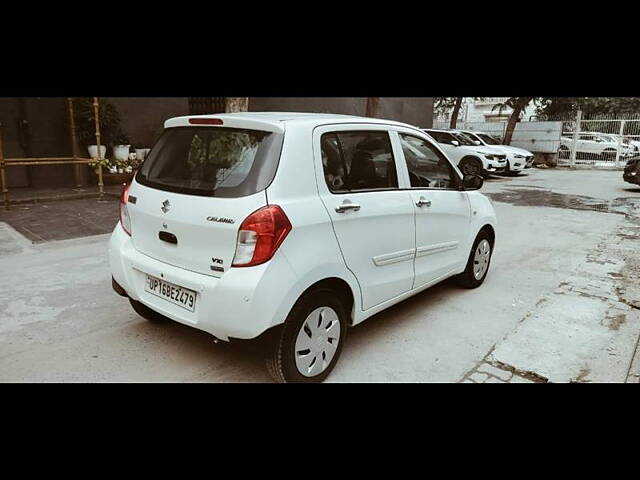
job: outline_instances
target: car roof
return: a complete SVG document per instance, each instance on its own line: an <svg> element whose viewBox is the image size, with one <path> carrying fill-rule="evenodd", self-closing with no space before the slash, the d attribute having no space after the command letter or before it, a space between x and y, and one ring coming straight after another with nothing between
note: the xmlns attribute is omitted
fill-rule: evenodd
<svg viewBox="0 0 640 480"><path fill-rule="evenodd" d="M171 118L165 122L165 127L184 126L189 125L189 119L197 118L204 119L208 118L213 119L219 119L224 122L228 121L230 125L242 123L267 126L271 125L275 131L283 131L286 124L304 124L308 126L315 126L332 123L357 123L380 124L402 126L417 129L418 127L408 124L391 120L358 116L329 113L277 112L237 112L233 113L225 113L205 115L191 115Z"/></svg>

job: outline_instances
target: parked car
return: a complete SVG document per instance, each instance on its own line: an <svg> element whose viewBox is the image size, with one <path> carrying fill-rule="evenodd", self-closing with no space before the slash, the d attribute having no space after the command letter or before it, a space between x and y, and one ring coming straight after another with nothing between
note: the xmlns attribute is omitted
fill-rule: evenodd
<svg viewBox="0 0 640 480"><path fill-rule="evenodd" d="M636 157L640 156L640 142L636 139L629 139L629 144L631 151L631 155L632 157Z"/></svg>
<svg viewBox="0 0 640 480"><path fill-rule="evenodd" d="M487 175L491 173L501 173L505 171L507 166L506 154L497 149L475 144L474 141L462 134L452 131L440 129L423 129L422 131L433 137L438 144L449 157L460 169L466 175Z"/></svg>
<svg viewBox="0 0 640 480"><path fill-rule="evenodd" d="M172 118L129 186L124 189L120 203L120 221L110 237L109 256L114 291L128 298L134 310L149 320L168 319L208 332L218 340L259 339L266 341L268 370L277 381L320 382L331 372L342 350L349 327L451 276L466 288L476 288L485 281L494 246L496 217L491 202L479 192L483 177L463 175L432 138L413 126L386 120L326 114L264 113L238 113Z"/></svg>
<svg viewBox="0 0 640 480"><path fill-rule="evenodd" d="M617 140L613 135L596 132L581 132L578 138L576 148L576 158L583 159L594 159L615 160L619 145ZM569 158L573 141L573 133L566 133L561 136L559 151L560 158ZM620 157L624 158L632 155L632 150L627 144L621 143Z"/></svg>
<svg viewBox="0 0 640 480"><path fill-rule="evenodd" d="M640 153L640 142L639 142L628 137L615 134L607 134L613 141L617 143L620 138L623 150L621 156L626 160L639 155Z"/></svg>
<svg viewBox="0 0 640 480"><path fill-rule="evenodd" d="M624 169L623 176L624 181L633 184L640 185L640 158L633 158L628 160L626 165Z"/></svg>
<svg viewBox="0 0 640 480"><path fill-rule="evenodd" d="M525 169L532 168L534 160L534 154L524 149L507 145L503 145L500 140L486 132L478 132L466 130L457 130L469 137L480 145L490 147L501 151L507 155L507 163L506 174L517 174Z"/></svg>

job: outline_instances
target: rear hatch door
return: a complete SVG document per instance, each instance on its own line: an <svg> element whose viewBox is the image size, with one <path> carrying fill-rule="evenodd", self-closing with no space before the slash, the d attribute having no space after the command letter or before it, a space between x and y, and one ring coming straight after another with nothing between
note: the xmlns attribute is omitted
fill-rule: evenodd
<svg viewBox="0 0 640 480"><path fill-rule="evenodd" d="M275 175L282 144L282 133L248 129L208 126L204 127L178 127L166 129L137 174L129 192L128 208L131 219L132 240L136 250L162 262L199 273L220 277L230 268L234 257L239 227L244 219L256 210L267 204L266 189Z"/></svg>

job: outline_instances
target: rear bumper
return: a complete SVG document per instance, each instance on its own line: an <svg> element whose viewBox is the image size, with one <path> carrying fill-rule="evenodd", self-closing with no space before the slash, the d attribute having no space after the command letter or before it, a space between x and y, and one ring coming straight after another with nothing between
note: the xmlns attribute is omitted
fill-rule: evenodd
<svg viewBox="0 0 640 480"><path fill-rule="evenodd" d="M285 259L276 257L265 264L243 269L230 269L220 278L197 273L167 264L140 253L133 246L131 239L122 229L119 222L111 237L109 247L109 261L113 280L126 296L177 322L208 332L219 339L227 341L231 338L244 339L255 338L278 322L275 316L284 295L283 289L273 288L269 279L276 275L285 282L294 275ZM197 292L195 312L191 312L162 298L145 291L145 279L147 274L163 279L174 284L188 288ZM254 292L262 292L259 296Z"/></svg>

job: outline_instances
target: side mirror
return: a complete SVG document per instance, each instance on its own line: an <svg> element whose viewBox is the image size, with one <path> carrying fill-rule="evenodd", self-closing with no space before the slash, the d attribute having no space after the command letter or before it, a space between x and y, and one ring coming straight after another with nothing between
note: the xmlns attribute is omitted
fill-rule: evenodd
<svg viewBox="0 0 640 480"><path fill-rule="evenodd" d="M475 140L474 143L476 146L480 146L481 144L481 142L477 140Z"/></svg>
<svg viewBox="0 0 640 480"><path fill-rule="evenodd" d="M483 176L477 175L465 175L463 179L462 184L464 190L479 190L483 186L484 180Z"/></svg>
<svg viewBox="0 0 640 480"><path fill-rule="evenodd" d="M453 140L449 143L451 143L451 145L456 146L456 147L460 145L460 144L457 140Z"/></svg>

